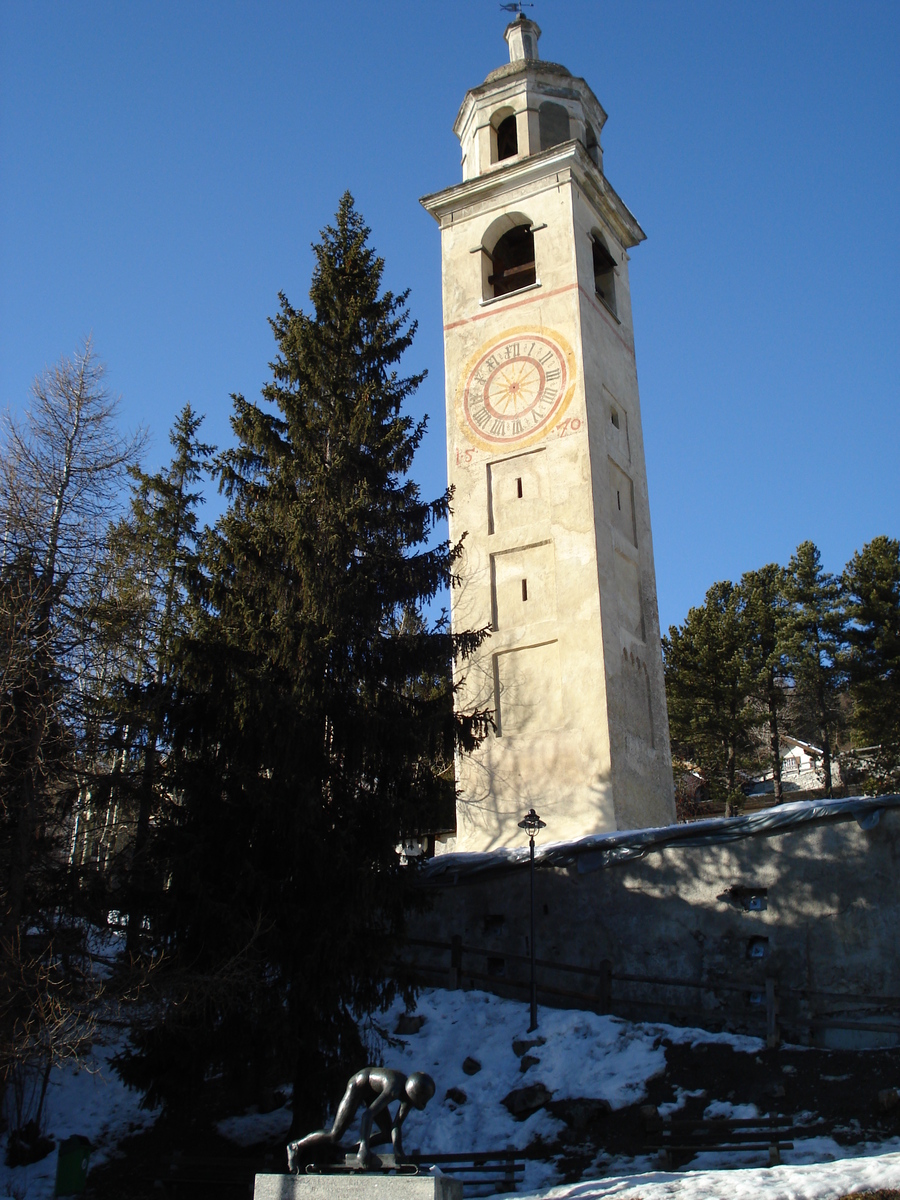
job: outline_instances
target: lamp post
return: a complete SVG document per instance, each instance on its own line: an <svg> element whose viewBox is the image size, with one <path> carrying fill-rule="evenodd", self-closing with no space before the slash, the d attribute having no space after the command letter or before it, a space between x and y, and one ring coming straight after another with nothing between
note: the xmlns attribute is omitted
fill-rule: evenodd
<svg viewBox="0 0 900 1200"><path fill-rule="evenodd" d="M523 820L518 823L518 827L526 831L529 837L530 847L530 948L531 970L530 1005L530 1025L528 1029L529 1033L537 1029L536 972L535 935L535 861L534 838L538 831L547 825L538 816L532 807Z"/></svg>

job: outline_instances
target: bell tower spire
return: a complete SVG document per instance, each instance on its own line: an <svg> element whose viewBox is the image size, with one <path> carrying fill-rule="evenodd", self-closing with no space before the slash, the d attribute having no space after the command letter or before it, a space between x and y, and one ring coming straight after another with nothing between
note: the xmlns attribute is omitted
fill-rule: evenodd
<svg viewBox="0 0 900 1200"><path fill-rule="evenodd" d="M454 629L492 628L459 680L460 707L493 709L496 727L477 750L456 761L458 850L487 850L521 843L518 823L529 807L539 808L552 840L669 823L675 814L646 475L628 279L628 254L646 235L605 177L599 137L607 116L588 84L560 65L538 58L539 27L521 13L504 31L511 58L466 94L454 125L462 150L463 181L421 201L441 228L449 478L454 490L450 538L467 537L450 611Z"/></svg>

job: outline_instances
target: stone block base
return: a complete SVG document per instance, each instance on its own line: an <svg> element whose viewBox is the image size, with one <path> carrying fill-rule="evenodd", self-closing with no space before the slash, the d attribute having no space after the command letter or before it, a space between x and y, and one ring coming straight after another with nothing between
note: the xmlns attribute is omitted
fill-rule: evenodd
<svg viewBox="0 0 900 1200"><path fill-rule="evenodd" d="M413 1175L369 1174L363 1172L350 1174L295 1175L281 1174L257 1174L255 1181L254 1200L462 1200L462 1183L457 1179L429 1174Z"/></svg>

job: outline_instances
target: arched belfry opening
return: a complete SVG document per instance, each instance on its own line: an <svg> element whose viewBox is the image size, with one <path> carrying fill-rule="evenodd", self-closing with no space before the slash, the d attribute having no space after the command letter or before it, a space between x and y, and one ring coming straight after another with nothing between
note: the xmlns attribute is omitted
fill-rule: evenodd
<svg viewBox="0 0 900 1200"><path fill-rule="evenodd" d="M595 165L602 168L602 154L600 144L593 126L587 122L585 132L585 145L589 156Z"/></svg>
<svg viewBox="0 0 900 1200"><path fill-rule="evenodd" d="M514 113L503 118L497 126L497 150L496 161L502 161L514 157L518 154L517 118Z"/></svg>
<svg viewBox="0 0 900 1200"><path fill-rule="evenodd" d="M507 160L517 156L519 152L517 121L516 111L510 107L505 106L492 113L490 121L491 147L491 162L495 163Z"/></svg>
<svg viewBox="0 0 900 1200"><path fill-rule="evenodd" d="M594 284L596 294L616 316L617 312L615 288L615 279L616 263L600 233L595 230L592 234L592 253Z"/></svg>
<svg viewBox="0 0 900 1200"><path fill-rule="evenodd" d="M485 299L501 297L535 284L537 280L534 240L534 236L530 221L513 214L509 219L517 221L498 238L491 249L484 247L487 264Z"/></svg>

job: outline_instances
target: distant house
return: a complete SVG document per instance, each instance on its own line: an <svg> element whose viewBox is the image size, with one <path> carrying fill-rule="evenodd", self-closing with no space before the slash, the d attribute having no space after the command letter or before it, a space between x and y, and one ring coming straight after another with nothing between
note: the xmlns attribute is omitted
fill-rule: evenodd
<svg viewBox="0 0 900 1200"><path fill-rule="evenodd" d="M708 783L706 779L698 769L690 769L676 776L676 798L698 804L708 803L710 797Z"/></svg>
<svg viewBox="0 0 900 1200"><path fill-rule="evenodd" d="M709 814L705 810L710 799L708 782L701 772L691 764L683 763L685 770L675 773L676 822L682 823L703 818Z"/></svg>
<svg viewBox="0 0 900 1200"><path fill-rule="evenodd" d="M784 794L824 790L824 773L822 765L823 752L821 748L784 734L780 737L782 788ZM773 771L769 771L756 775L747 791L748 795L763 795L774 791ZM833 790L841 786L842 780L836 753L831 762L831 782Z"/></svg>

